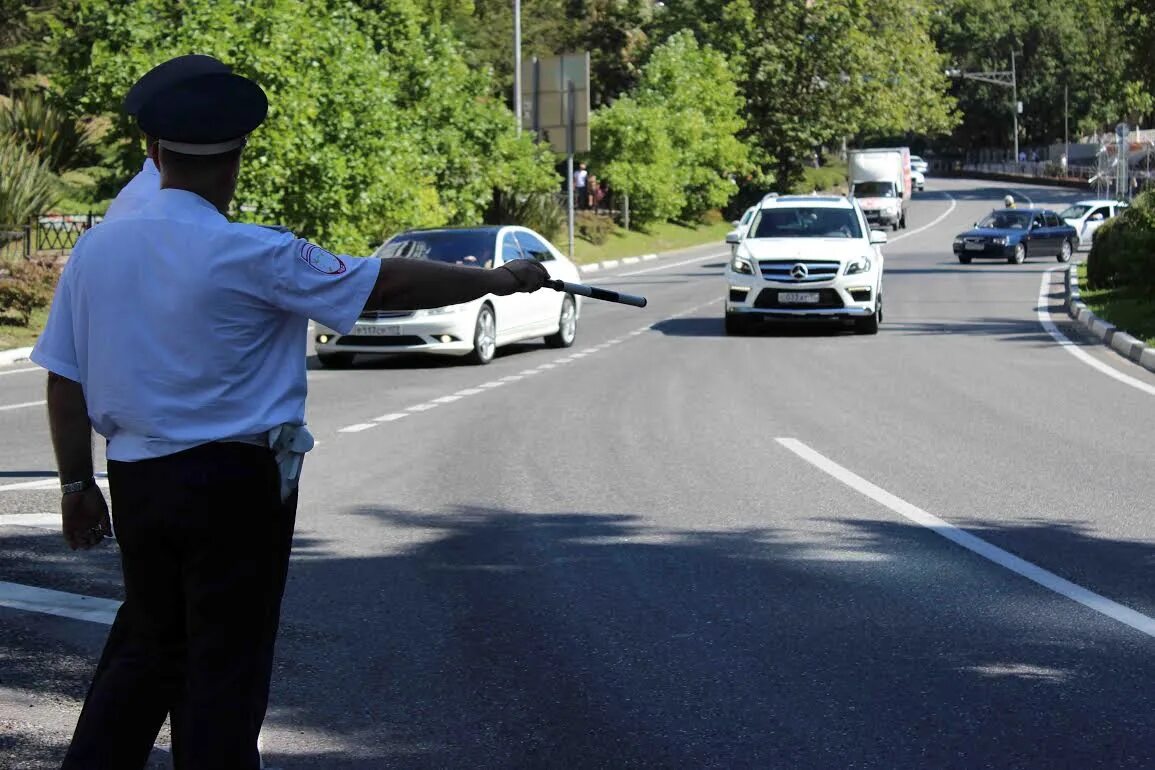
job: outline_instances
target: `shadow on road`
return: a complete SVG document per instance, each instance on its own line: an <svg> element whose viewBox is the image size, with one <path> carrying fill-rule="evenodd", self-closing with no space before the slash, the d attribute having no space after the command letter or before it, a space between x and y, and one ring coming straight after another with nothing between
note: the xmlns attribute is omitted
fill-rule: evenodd
<svg viewBox="0 0 1155 770"><path fill-rule="evenodd" d="M1148 640L964 552L920 527L891 521L811 519L835 531L762 528L681 530L659 527L634 514L541 514L484 508L418 516L384 506L361 509L364 543L381 542L382 556L343 557L323 543L299 544L281 632L271 723L275 728L321 734L331 747L280 756L268 745L272 765L296 768L553 767L832 767L1143 766L1155 759L1149 695L1152 684ZM1150 544L1101 539L1070 525L991 528L980 533L1001 544L1044 546L1062 563L1093 565L1102 576L1128 575L1126 596L1146 601L1155 551ZM4 668L39 666L39 679L15 674L20 687L53 688L56 666L77 662L47 659L37 636L4 633ZM72 696L81 682L66 682Z"/></svg>

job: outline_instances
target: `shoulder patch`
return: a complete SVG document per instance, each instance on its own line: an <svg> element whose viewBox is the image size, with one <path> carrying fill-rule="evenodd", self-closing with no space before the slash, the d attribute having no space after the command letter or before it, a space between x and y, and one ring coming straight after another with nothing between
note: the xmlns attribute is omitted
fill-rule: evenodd
<svg viewBox="0 0 1155 770"><path fill-rule="evenodd" d="M328 251L311 243L305 242L301 248L300 254L301 259L313 269L325 275L340 275L346 272L346 265L340 258Z"/></svg>

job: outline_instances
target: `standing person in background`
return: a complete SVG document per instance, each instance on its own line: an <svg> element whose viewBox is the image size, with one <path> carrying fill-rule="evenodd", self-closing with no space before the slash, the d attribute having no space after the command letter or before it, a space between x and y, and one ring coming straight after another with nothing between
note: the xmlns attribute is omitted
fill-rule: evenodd
<svg viewBox="0 0 1155 770"><path fill-rule="evenodd" d="M600 184L595 176L591 174L588 178L587 184L588 196L587 207L597 213L599 206L601 193Z"/></svg>
<svg viewBox="0 0 1155 770"><path fill-rule="evenodd" d="M46 326L30 358L49 371L47 391L49 426L62 486L62 530L70 548L92 548L111 532L109 509L93 475L92 431L107 438L108 475L125 592L63 764L63 770L135 770L144 766L166 713L173 713L173 764L191 769L256 770L259 766L258 738L267 708L275 642L294 529L301 464L314 443L304 424L307 385L304 350L308 318L346 333L365 310L430 308L466 302L489 293L501 295L539 290L550 275L537 260L517 260L491 270L419 260L343 257L288 233L227 220L248 136L266 119L269 101L259 85L237 74L214 73L171 84L146 99L137 116L160 176L160 190L138 211L87 231L77 243L61 277ZM197 308L174 325L173 308Z"/></svg>
<svg viewBox="0 0 1155 770"><path fill-rule="evenodd" d="M145 103L154 94L184 80L208 74L232 72L229 67L211 56L192 54L171 59L155 67L140 78L127 94L123 104L125 113L135 118ZM149 152L154 140L146 134L144 138L146 149L146 157L142 168L118 194L109 206L102 221L109 221L138 211L150 201L160 189L160 174Z"/></svg>
<svg viewBox="0 0 1155 770"><path fill-rule="evenodd" d="M585 209L588 205L587 191L588 185L588 171L585 163L580 163L578 169L574 171L574 181L573 179L575 202L578 209Z"/></svg>

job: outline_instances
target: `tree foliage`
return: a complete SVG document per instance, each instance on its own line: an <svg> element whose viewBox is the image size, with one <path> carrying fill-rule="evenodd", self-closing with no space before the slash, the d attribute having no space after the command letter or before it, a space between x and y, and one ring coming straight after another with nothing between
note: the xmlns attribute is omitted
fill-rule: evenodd
<svg viewBox="0 0 1155 770"><path fill-rule="evenodd" d="M215 55L264 86L270 98L269 119L251 136L236 197L241 211L257 221L281 223L337 249L359 252L404 227L478 222L496 190L529 192L552 188L556 179L531 141L514 139L511 114L489 95L487 73L468 67L447 27L431 21L409 0L360 4L314 0L248 0L241 6L202 0L138 0L128 14L117 0L81 0L76 28L59 42L70 63L60 85L91 113L118 113L123 95L140 74L166 58L191 51ZM126 175L140 160L140 150L129 121L121 116L116 129L124 139Z"/></svg>

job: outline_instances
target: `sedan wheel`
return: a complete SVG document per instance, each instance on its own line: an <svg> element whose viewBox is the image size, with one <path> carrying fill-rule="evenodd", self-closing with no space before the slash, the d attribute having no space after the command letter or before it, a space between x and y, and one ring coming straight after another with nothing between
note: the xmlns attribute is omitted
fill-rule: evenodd
<svg viewBox="0 0 1155 770"><path fill-rule="evenodd" d="M489 305L483 305L478 315L475 327L474 342L474 349L468 358L473 364L483 365L488 364L493 359L496 349L496 325L493 310Z"/></svg>
<svg viewBox="0 0 1155 770"><path fill-rule="evenodd" d="M1062 243L1060 252L1057 256L1057 260L1062 263L1066 263L1070 261L1073 249L1070 241L1065 239Z"/></svg>
<svg viewBox="0 0 1155 770"><path fill-rule="evenodd" d="M1021 264L1025 261L1026 255L1026 250L1024 245L1020 243L1016 245L1012 256L1008 258L1008 262L1014 264Z"/></svg>
<svg viewBox="0 0 1155 770"><path fill-rule="evenodd" d="M566 348L571 347L576 337L577 323L577 317L575 301L570 295L565 295L562 302L559 318L559 329L557 333L546 337L545 341L548 346L554 348Z"/></svg>

